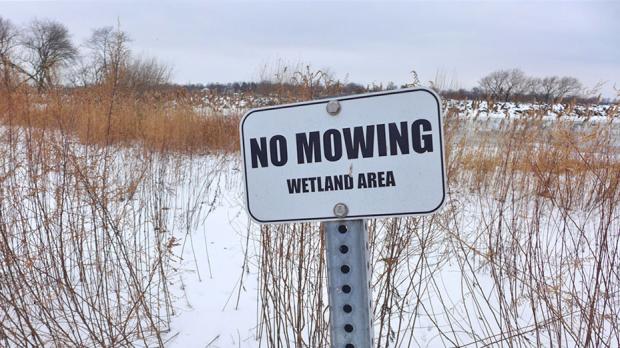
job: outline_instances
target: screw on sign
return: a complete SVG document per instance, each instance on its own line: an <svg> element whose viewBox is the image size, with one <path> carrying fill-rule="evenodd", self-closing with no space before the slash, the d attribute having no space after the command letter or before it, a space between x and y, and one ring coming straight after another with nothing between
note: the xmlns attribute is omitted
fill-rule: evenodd
<svg viewBox="0 0 620 348"><path fill-rule="evenodd" d="M331 115L334 116L338 114L340 110L340 103L336 100L332 100L327 103L326 108L327 112Z"/></svg>
<svg viewBox="0 0 620 348"><path fill-rule="evenodd" d="M431 214L441 208L445 198L445 177L440 97L428 89L418 88L350 96L251 110L243 118L240 125L241 143L244 165L246 207L251 218L258 223L280 223L304 221L322 221L326 244L331 342L332 347L361 348L371 347L373 340L369 284L368 237L364 219L374 217L420 215Z"/></svg>
<svg viewBox="0 0 620 348"><path fill-rule="evenodd" d="M337 217L342 218L346 217L348 213L348 209L346 205L343 203L337 203L334 207L334 215Z"/></svg>

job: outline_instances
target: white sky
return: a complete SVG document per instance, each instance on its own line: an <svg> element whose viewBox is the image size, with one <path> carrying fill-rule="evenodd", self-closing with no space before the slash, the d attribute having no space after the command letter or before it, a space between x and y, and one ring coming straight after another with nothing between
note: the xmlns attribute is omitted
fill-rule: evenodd
<svg viewBox="0 0 620 348"><path fill-rule="evenodd" d="M520 68L530 75L574 75L590 87L601 81L608 81L603 90L603 96L614 97L613 83L620 89L620 1L541 2L490 1L480 2L445 1L436 2L354 1L255 1L164 2L142 1L0 2L0 15L21 26L33 18L47 18L60 21L68 27L76 42L81 43L88 37L92 28L119 24L132 36L134 52L155 56L174 67L174 81L181 83L192 82L199 83L257 80L262 66L282 60L290 63L306 62L317 68L329 68L338 77L361 83L394 81L398 85L410 81L410 71L415 69L423 81L433 80L437 73L444 75L447 87L473 87L483 74L499 68Z"/></svg>

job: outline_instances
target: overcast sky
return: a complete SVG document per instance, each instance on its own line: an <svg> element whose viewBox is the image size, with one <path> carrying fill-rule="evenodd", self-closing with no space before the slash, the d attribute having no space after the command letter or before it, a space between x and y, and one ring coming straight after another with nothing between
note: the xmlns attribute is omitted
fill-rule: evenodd
<svg viewBox="0 0 620 348"><path fill-rule="evenodd" d="M608 81L602 93L608 97L616 96L613 89L614 82L620 89L620 1L543 2L539 1L521 2L498 1L472 2L443 1L439 2L331 1L246 1L171 2L137 1L0 2L0 15L21 26L34 18L46 18L58 20L66 25L77 43L83 42L89 35L92 28L118 24L132 36L134 51L139 54L155 56L174 67L174 81L181 83L227 82L259 79L261 69L265 64L273 66L280 60L291 63L306 62L317 68L329 68L339 78L362 83L394 81L397 85L411 81L410 70L416 70L422 81L434 80L437 74L443 75L447 87L472 87L485 73L502 68L519 68L532 75L569 75L577 77L591 87L599 81Z"/></svg>

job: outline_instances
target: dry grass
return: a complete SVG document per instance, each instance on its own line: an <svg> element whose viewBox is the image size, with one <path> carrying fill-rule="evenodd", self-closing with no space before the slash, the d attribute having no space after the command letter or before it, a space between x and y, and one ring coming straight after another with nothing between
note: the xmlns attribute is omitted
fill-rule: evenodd
<svg viewBox="0 0 620 348"><path fill-rule="evenodd" d="M210 159L237 148L235 135L239 118L201 115L185 96L168 92L139 97L122 91L107 90L103 87L88 90L68 91L59 90L45 94L38 94L28 88L0 93L0 113L3 124L0 130L0 347L88 347L164 346L169 323L175 311L169 287L181 240L193 231L197 220L201 218L199 202L210 201L211 182L222 170L216 161L204 161L194 164L181 154L211 153ZM193 187L181 203L186 213L179 215L169 207L177 203L177 187ZM188 174L204 163L210 164L207 168L199 168L200 178L206 182L193 185L194 176Z"/></svg>
<svg viewBox="0 0 620 348"><path fill-rule="evenodd" d="M441 212L430 217L369 220L376 347L445 346L488 346L529 347L551 346L612 347L620 345L620 275L618 271L620 243L620 153L611 122L593 123L578 129L572 121L556 120L550 125L541 118L540 112L518 119L505 119L499 123L465 118L455 109L445 114L445 124L449 187L448 200ZM312 347L329 345L329 336L324 334L329 322L325 292L324 245L319 224L263 226L261 233L261 325L258 330L271 347Z"/></svg>
<svg viewBox="0 0 620 348"><path fill-rule="evenodd" d="M592 347L612 347L620 344L620 276L617 271L620 236L620 159L607 125L594 126L584 131L575 131L570 124L558 123L553 129L543 129L537 120L506 122L498 129L484 133L485 126L448 114L446 118L449 199L441 212L430 217L375 220L368 221L373 275L373 296L376 347L441 346L486 346L533 347L557 345ZM325 328L329 319L326 311L325 294L318 290L324 285L324 243L317 224L298 224L263 228L262 281L261 287L263 319L262 333L274 347L329 345L329 337L316 328ZM297 330L304 330L303 342L292 334ZM472 132L464 130L479 127Z"/></svg>
<svg viewBox="0 0 620 348"><path fill-rule="evenodd" d="M1 143L0 194L0 344L7 346L163 346L174 307L167 286L172 273L179 227L191 238L199 202L215 202L211 185L222 170L217 164L205 169L204 183L187 182L184 155L236 152L238 148L238 112L223 117L215 99L179 90L156 91L140 95L105 85L81 90L55 90L42 95L27 88L0 91ZM443 211L431 217L369 220L376 347L425 346L620 346L620 276L618 272L620 235L620 159L611 126L600 122L577 130L570 122L558 121L549 126L536 114L495 124L464 118L455 110L447 110L445 123L449 196ZM260 293L258 337L269 347L316 347L328 345L328 315L325 290L324 241L318 224L263 226L260 233ZM323 76L309 71L295 75L300 82L298 89L275 97L280 103L337 94L337 84L329 82L330 89L317 89L316 81ZM207 188L189 195L179 223L169 211L178 184ZM242 110L248 106L235 97L239 104L231 109Z"/></svg>
<svg viewBox="0 0 620 348"><path fill-rule="evenodd" d="M190 94L182 89L169 89L138 95L129 91L117 90L106 85L84 89L70 90L60 89L41 94L28 87L12 91L0 90L0 116L5 125L58 131L71 137L82 144L101 145L141 146L154 151L201 154L212 152L232 152L238 149L237 129L240 115L225 116L211 112L203 93L198 92Z"/></svg>

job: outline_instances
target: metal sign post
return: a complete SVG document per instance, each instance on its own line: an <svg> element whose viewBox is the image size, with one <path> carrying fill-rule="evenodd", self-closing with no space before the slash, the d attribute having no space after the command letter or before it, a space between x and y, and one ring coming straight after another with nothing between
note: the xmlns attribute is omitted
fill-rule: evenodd
<svg viewBox="0 0 620 348"><path fill-rule="evenodd" d="M446 192L440 98L432 91L421 87L350 96L256 109L247 112L240 124L240 141L244 167L246 204L249 216L258 223L288 223L304 221L325 221L322 226L325 234L330 315L331 346L335 348L371 348L373 341L367 233L364 218L431 214L439 210L444 201Z"/></svg>
<svg viewBox="0 0 620 348"><path fill-rule="evenodd" d="M370 286L369 281L368 242L365 220L342 220L322 223L326 240L326 250L328 281L328 294L330 314L331 348L370 348L373 343L373 333L371 317L371 298L369 292Z"/></svg>

